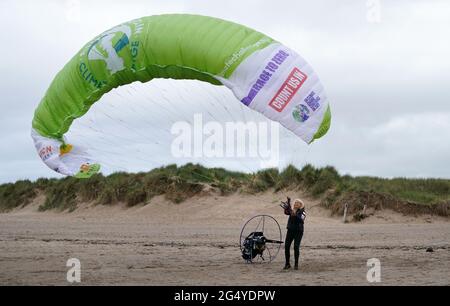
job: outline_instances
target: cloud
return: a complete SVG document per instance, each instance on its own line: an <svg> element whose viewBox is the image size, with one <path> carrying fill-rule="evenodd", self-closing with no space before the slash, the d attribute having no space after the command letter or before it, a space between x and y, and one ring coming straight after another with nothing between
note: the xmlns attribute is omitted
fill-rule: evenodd
<svg viewBox="0 0 450 306"><path fill-rule="evenodd" d="M332 2L326 0L312 1L228 1L224 2L191 0L159 1L64 1L2 0L0 4L0 25L7 30L8 44L0 49L0 105L2 109L0 116L0 182L55 175L40 162L32 145L29 134L33 112L55 75L82 46L96 35L121 22L145 15L168 13L191 13L215 16L248 25L269 35L298 51L317 71L327 91L333 112L332 128L327 136L309 147L294 138L288 139L282 153L282 160L300 165L309 162L318 165L332 164L344 173L387 176L429 176L450 177L449 117L450 111L450 40L446 39L450 25L450 1L380 1L380 23L367 22L367 1L351 0ZM216 95L227 101L227 96L220 89L212 88L205 94L201 85L195 89L154 83L140 89L129 101L138 100L153 91L153 95L166 90L173 92L168 98L172 113L160 112L151 123L172 122L174 113L189 117L194 110L189 103L176 108L176 102L193 91L207 111L214 114L215 109L208 104L208 97ZM133 127L151 135L158 134L141 118ZM250 112L243 113L239 104L235 105L236 118L260 118ZM226 111L221 107L217 112L228 119ZM222 166L239 167L235 160ZM170 162L166 156L159 161ZM130 168L139 169L138 163ZM138 117L145 116L143 110Z"/></svg>

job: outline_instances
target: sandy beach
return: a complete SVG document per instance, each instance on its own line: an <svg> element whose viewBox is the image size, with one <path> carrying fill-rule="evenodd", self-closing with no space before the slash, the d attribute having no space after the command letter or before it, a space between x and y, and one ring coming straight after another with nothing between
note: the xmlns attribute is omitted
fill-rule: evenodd
<svg viewBox="0 0 450 306"><path fill-rule="evenodd" d="M214 195L195 197L179 204L169 203L159 196L145 205L128 208L123 205L103 206L86 203L73 212L37 212L42 197L24 208L0 215L0 285L69 285L66 279L66 261L70 258L78 258L81 263L81 285L372 285L365 279L368 269L366 265L368 258L378 258L381 263L381 285L450 285L450 223L444 219L429 216L413 217L402 216L391 211L381 211L359 223L343 223L341 217L331 217L328 212L311 200L306 201L308 215L302 244L300 270L283 271L284 257L283 251L271 264L247 264L242 260L238 246L241 226L250 217L256 214L269 214L276 218L281 226L284 239L286 218L278 204L285 196L269 192L258 196L233 195L225 197ZM431 246L435 252L425 252Z"/></svg>

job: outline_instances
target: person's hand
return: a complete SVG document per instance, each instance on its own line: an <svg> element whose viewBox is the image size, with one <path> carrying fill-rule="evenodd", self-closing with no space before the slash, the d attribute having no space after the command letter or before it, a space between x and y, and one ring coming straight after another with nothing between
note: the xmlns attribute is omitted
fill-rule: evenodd
<svg viewBox="0 0 450 306"><path fill-rule="evenodd" d="M289 202L289 200L286 202L281 201L282 204L280 204L281 207L286 210L291 208Z"/></svg>

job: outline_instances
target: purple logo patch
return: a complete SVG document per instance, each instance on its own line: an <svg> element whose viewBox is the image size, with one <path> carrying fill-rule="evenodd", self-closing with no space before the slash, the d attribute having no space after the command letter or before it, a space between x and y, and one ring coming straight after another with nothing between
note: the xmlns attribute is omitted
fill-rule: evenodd
<svg viewBox="0 0 450 306"><path fill-rule="evenodd" d="M271 79L273 75L278 69L281 64L289 57L289 54L282 50L279 50L275 56L268 63L263 71L259 76L256 82L254 83L246 97L245 97L240 101L247 106L252 102L259 92L267 83Z"/></svg>

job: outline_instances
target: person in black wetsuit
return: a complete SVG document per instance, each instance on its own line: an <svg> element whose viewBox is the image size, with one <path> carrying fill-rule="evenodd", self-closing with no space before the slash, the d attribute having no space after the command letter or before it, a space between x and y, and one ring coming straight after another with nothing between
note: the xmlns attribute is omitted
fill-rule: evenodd
<svg viewBox="0 0 450 306"><path fill-rule="evenodd" d="M298 271L298 265L300 249L300 245L304 230L304 221L306 217L305 206L303 202L299 199L294 200L293 208L291 208L290 201L290 197L284 208L284 213L289 216L287 226L287 232L285 242L285 257L286 261L284 269L291 269L290 260L290 248L293 240L294 242L294 252L295 262L294 269Z"/></svg>

